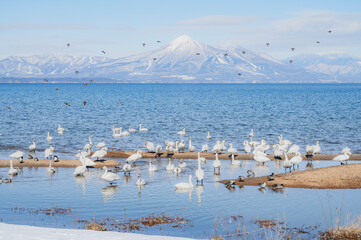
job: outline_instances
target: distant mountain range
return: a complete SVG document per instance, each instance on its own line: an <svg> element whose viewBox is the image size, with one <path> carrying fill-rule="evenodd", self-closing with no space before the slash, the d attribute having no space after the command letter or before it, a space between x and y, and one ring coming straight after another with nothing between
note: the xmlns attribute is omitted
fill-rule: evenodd
<svg viewBox="0 0 361 240"><path fill-rule="evenodd" d="M263 83L280 82L289 83L312 82L361 82L361 59L339 54L325 55L302 55L293 57L293 64L278 60L264 53L258 53L239 47L228 49L218 49L208 45L194 41L190 37L183 35L166 45L155 50L132 56L115 59L104 57L91 57L87 56L77 57L54 54L25 57L9 57L0 61L0 74L1 82L40 82L44 77L54 82L60 82L64 80L78 82L87 79L93 79L100 82L196 82Z"/></svg>

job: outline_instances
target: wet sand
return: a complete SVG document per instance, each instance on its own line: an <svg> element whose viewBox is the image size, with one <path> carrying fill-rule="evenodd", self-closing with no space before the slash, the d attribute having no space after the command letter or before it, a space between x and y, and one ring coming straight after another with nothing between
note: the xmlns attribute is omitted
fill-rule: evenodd
<svg viewBox="0 0 361 240"><path fill-rule="evenodd" d="M244 182L236 181L236 185L251 185L258 186L259 183L266 182L266 186L270 187L274 184L282 184L286 187L293 188L302 188L325 189L352 189L361 188L361 164L347 164L329 167L299 171L294 171L290 173L284 173L275 175L275 181L268 181L268 176L255 177L251 178L246 178ZM229 180L222 180L221 183L225 184Z"/></svg>
<svg viewBox="0 0 361 240"><path fill-rule="evenodd" d="M198 152L185 152L183 153L176 153L169 157L179 159L198 159ZM306 156L302 155L303 160L331 160L339 154L317 154L310 158L306 158ZM105 157L112 158L128 158L132 154L136 152L109 152ZM158 157L157 154L153 153L142 152L142 158L167 158L167 153L163 153ZM253 154L239 153L234 159L247 160L253 160ZM201 153L201 157L205 157L205 158L210 160L215 159L215 153L211 152ZM226 160L232 159L228 153L223 153L218 155L220 160ZM349 160L361 160L361 154L353 154ZM273 153L267 156L272 160L278 160L280 159L275 159ZM294 156L290 154L287 156L290 158Z"/></svg>
<svg viewBox="0 0 361 240"><path fill-rule="evenodd" d="M37 161L31 160L24 160L24 163L20 163L20 161L18 160L13 160L13 166L16 167L48 167L49 165L49 160L41 160ZM58 161L60 162L52 162L52 166L55 167L63 167L74 168L82 165L80 161L76 159L62 159ZM120 165L120 163L114 160L107 160L103 162L96 161L95 164L94 168L101 168L104 166L110 167L114 167ZM0 167L10 167L10 160L0 160Z"/></svg>

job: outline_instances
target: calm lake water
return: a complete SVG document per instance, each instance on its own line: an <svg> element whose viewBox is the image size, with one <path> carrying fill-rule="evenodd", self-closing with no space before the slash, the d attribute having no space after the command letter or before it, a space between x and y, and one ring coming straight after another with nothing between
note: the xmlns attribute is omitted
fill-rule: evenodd
<svg viewBox="0 0 361 240"><path fill-rule="evenodd" d="M45 137L49 130L54 139L52 143L59 158L72 158L87 143L89 134L94 135L93 142L97 143L104 137L108 147L127 150L141 149L144 140L164 145L165 140L187 140L191 135L193 144L199 152L209 130L213 138L207 142L212 146L218 140L225 140L239 149L253 127L256 142L266 138L268 143L275 143L279 134L300 145L303 153L307 144L315 144L318 139L324 153L339 153L344 146L350 147L353 153L360 153L361 131L361 84L335 85L308 84L294 85L271 84L267 85L195 84L98 84L83 86L79 84L0 84L0 157L5 158L16 150L26 151L33 138L37 139L38 155L43 156L42 150L50 146ZM165 212L187 216L192 219L192 227L147 229L145 233L203 238L209 236L215 220L239 215L250 221L254 219L285 219L290 227L319 224L323 227L327 226L322 207L330 214L328 200L332 210L340 208L343 197L343 211L358 214L361 207L357 200L361 197L361 190L339 190L285 189L280 193L267 188L265 192L258 191L258 187L245 187L231 192L216 180L246 176L247 169L253 169L258 176L284 171L276 162L267 163L267 166L256 166L253 161L244 161L241 168L231 168L228 161L224 161L220 177L213 175L212 160L203 165L206 173L204 186L195 188L190 192L181 193L175 192L174 184L188 180L188 174L194 174L197 166L195 160L186 160L188 167L178 176L166 173L167 160L155 160L159 170L153 174L148 173L148 159L142 159L129 179L119 172L121 179L113 189L99 178L104 171L93 169L83 178L72 177L73 169L60 168L52 177L48 175L45 168L27 169L10 184L0 184L0 216L2 221L10 223L58 227L74 227L73 220L77 218L88 220L93 217L121 217L125 215L134 218ZM46 216L14 211L10 208L36 209L53 206L75 209L77 216ZM139 124L151 130L147 132L131 134L129 137L112 138L111 126L137 128ZM135 184L139 172L149 183L140 191ZM314 162L314 167L338 165L330 161ZM63 135L57 135L57 123L66 129ZM188 135L181 137L176 133L185 127ZM7 169L0 169L0 177L7 177ZM229 222L228 228L238 228L238 223ZM246 222L247 230L256 227ZM299 169L305 169L304 161ZM81 101L89 102L85 107ZM10 106L12 110L8 110L5 106Z"/></svg>

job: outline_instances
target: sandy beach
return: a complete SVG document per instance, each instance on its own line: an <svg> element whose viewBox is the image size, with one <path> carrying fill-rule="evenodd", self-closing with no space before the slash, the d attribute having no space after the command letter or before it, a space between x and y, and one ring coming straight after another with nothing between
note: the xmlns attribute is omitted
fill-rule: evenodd
<svg viewBox="0 0 361 240"><path fill-rule="evenodd" d="M329 167L300 171L296 171L289 173L275 174L275 181L268 181L268 176L255 177L251 178L246 178L244 182L236 181L236 185L251 185L256 186L260 183L266 182L266 186L270 187L274 184L282 184L286 187L293 188L302 188L325 189L352 189L361 188L361 164L350 164L348 165L341 165ZM229 180L222 180L221 183L225 183Z"/></svg>
<svg viewBox="0 0 361 240"><path fill-rule="evenodd" d="M16 167L48 167L49 165L49 160L41 160L37 161L31 160L26 160L22 163L21 164L19 160L13 160L13 166ZM74 168L82 165L80 161L76 159L62 159L58 161L60 162L52 162L52 166L55 167L61 167ZM120 165L120 163L114 160L107 160L103 162L96 161L95 164L94 168L101 168L104 166L110 167L114 167ZM0 160L0 167L10 167L10 160L6 159L7 160Z"/></svg>

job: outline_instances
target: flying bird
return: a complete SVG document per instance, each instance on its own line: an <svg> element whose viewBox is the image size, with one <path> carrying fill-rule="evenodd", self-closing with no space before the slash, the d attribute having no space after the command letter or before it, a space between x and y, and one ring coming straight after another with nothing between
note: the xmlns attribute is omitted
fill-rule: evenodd
<svg viewBox="0 0 361 240"><path fill-rule="evenodd" d="M42 79L46 82L48 82L48 79Z"/></svg>
<svg viewBox="0 0 361 240"><path fill-rule="evenodd" d="M10 110L11 110L11 107L10 106L6 106L7 109Z"/></svg>
<svg viewBox="0 0 361 240"><path fill-rule="evenodd" d="M90 80L89 83L93 83L93 80Z"/></svg>
<svg viewBox="0 0 361 240"><path fill-rule="evenodd" d="M290 62L291 65L293 62L293 60L288 61Z"/></svg>
<svg viewBox="0 0 361 240"><path fill-rule="evenodd" d="M242 54L245 54L246 52L247 51L242 51Z"/></svg>
<svg viewBox="0 0 361 240"><path fill-rule="evenodd" d="M241 73L238 73L239 76L241 76Z"/></svg>
<svg viewBox="0 0 361 240"><path fill-rule="evenodd" d="M317 41L315 42L319 44L321 42Z"/></svg>
<svg viewBox="0 0 361 240"><path fill-rule="evenodd" d="M60 90L57 88L55 88L55 90Z"/></svg>
<svg viewBox="0 0 361 240"><path fill-rule="evenodd" d="M226 57L229 55L226 53L222 54Z"/></svg>
<svg viewBox="0 0 361 240"><path fill-rule="evenodd" d="M76 70L75 73L78 74L80 72Z"/></svg>
<svg viewBox="0 0 361 240"><path fill-rule="evenodd" d="M267 42L266 45L267 47L271 44Z"/></svg>
<svg viewBox="0 0 361 240"><path fill-rule="evenodd" d="M295 51L295 48L291 48L292 51Z"/></svg>
<svg viewBox="0 0 361 240"><path fill-rule="evenodd" d="M67 106L69 106L71 105L67 102L65 102L63 103Z"/></svg>
<svg viewBox="0 0 361 240"><path fill-rule="evenodd" d="M158 40L157 43L158 43L162 42Z"/></svg>
<svg viewBox="0 0 361 240"><path fill-rule="evenodd" d="M196 55L200 55L200 53L196 53Z"/></svg>
<svg viewBox="0 0 361 240"><path fill-rule="evenodd" d="M84 86L88 86L88 83L84 82L83 83Z"/></svg>
<svg viewBox="0 0 361 240"><path fill-rule="evenodd" d="M106 54L104 50L101 51L103 52L101 53Z"/></svg>
<svg viewBox="0 0 361 240"><path fill-rule="evenodd" d="M142 46L145 47L147 45L144 43L142 43Z"/></svg>
<svg viewBox="0 0 361 240"><path fill-rule="evenodd" d="M156 61L158 59L155 57L153 57L153 61Z"/></svg>
<svg viewBox="0 0 361 240"><path fill-rule="evenodd" d="M123 105L124 103L120 101L119 100L119 104Z"/></svg>
<svg viewBox="0 0 361 240"><path fill-rule="evenodd" d="M333 31L329 30L328 33L331 33Z"/></svg>
<svg viewBox="0 0 361 240"><path fill-rule="evenodd" d="M87 103L87 101L83 101L84 107Z"/></svg>
<svg viewBox="0 0 361 240"><path fill-rule="evenodd" d="M66 46L69 47L70 47L70 43L67 43Z"/></svg>

